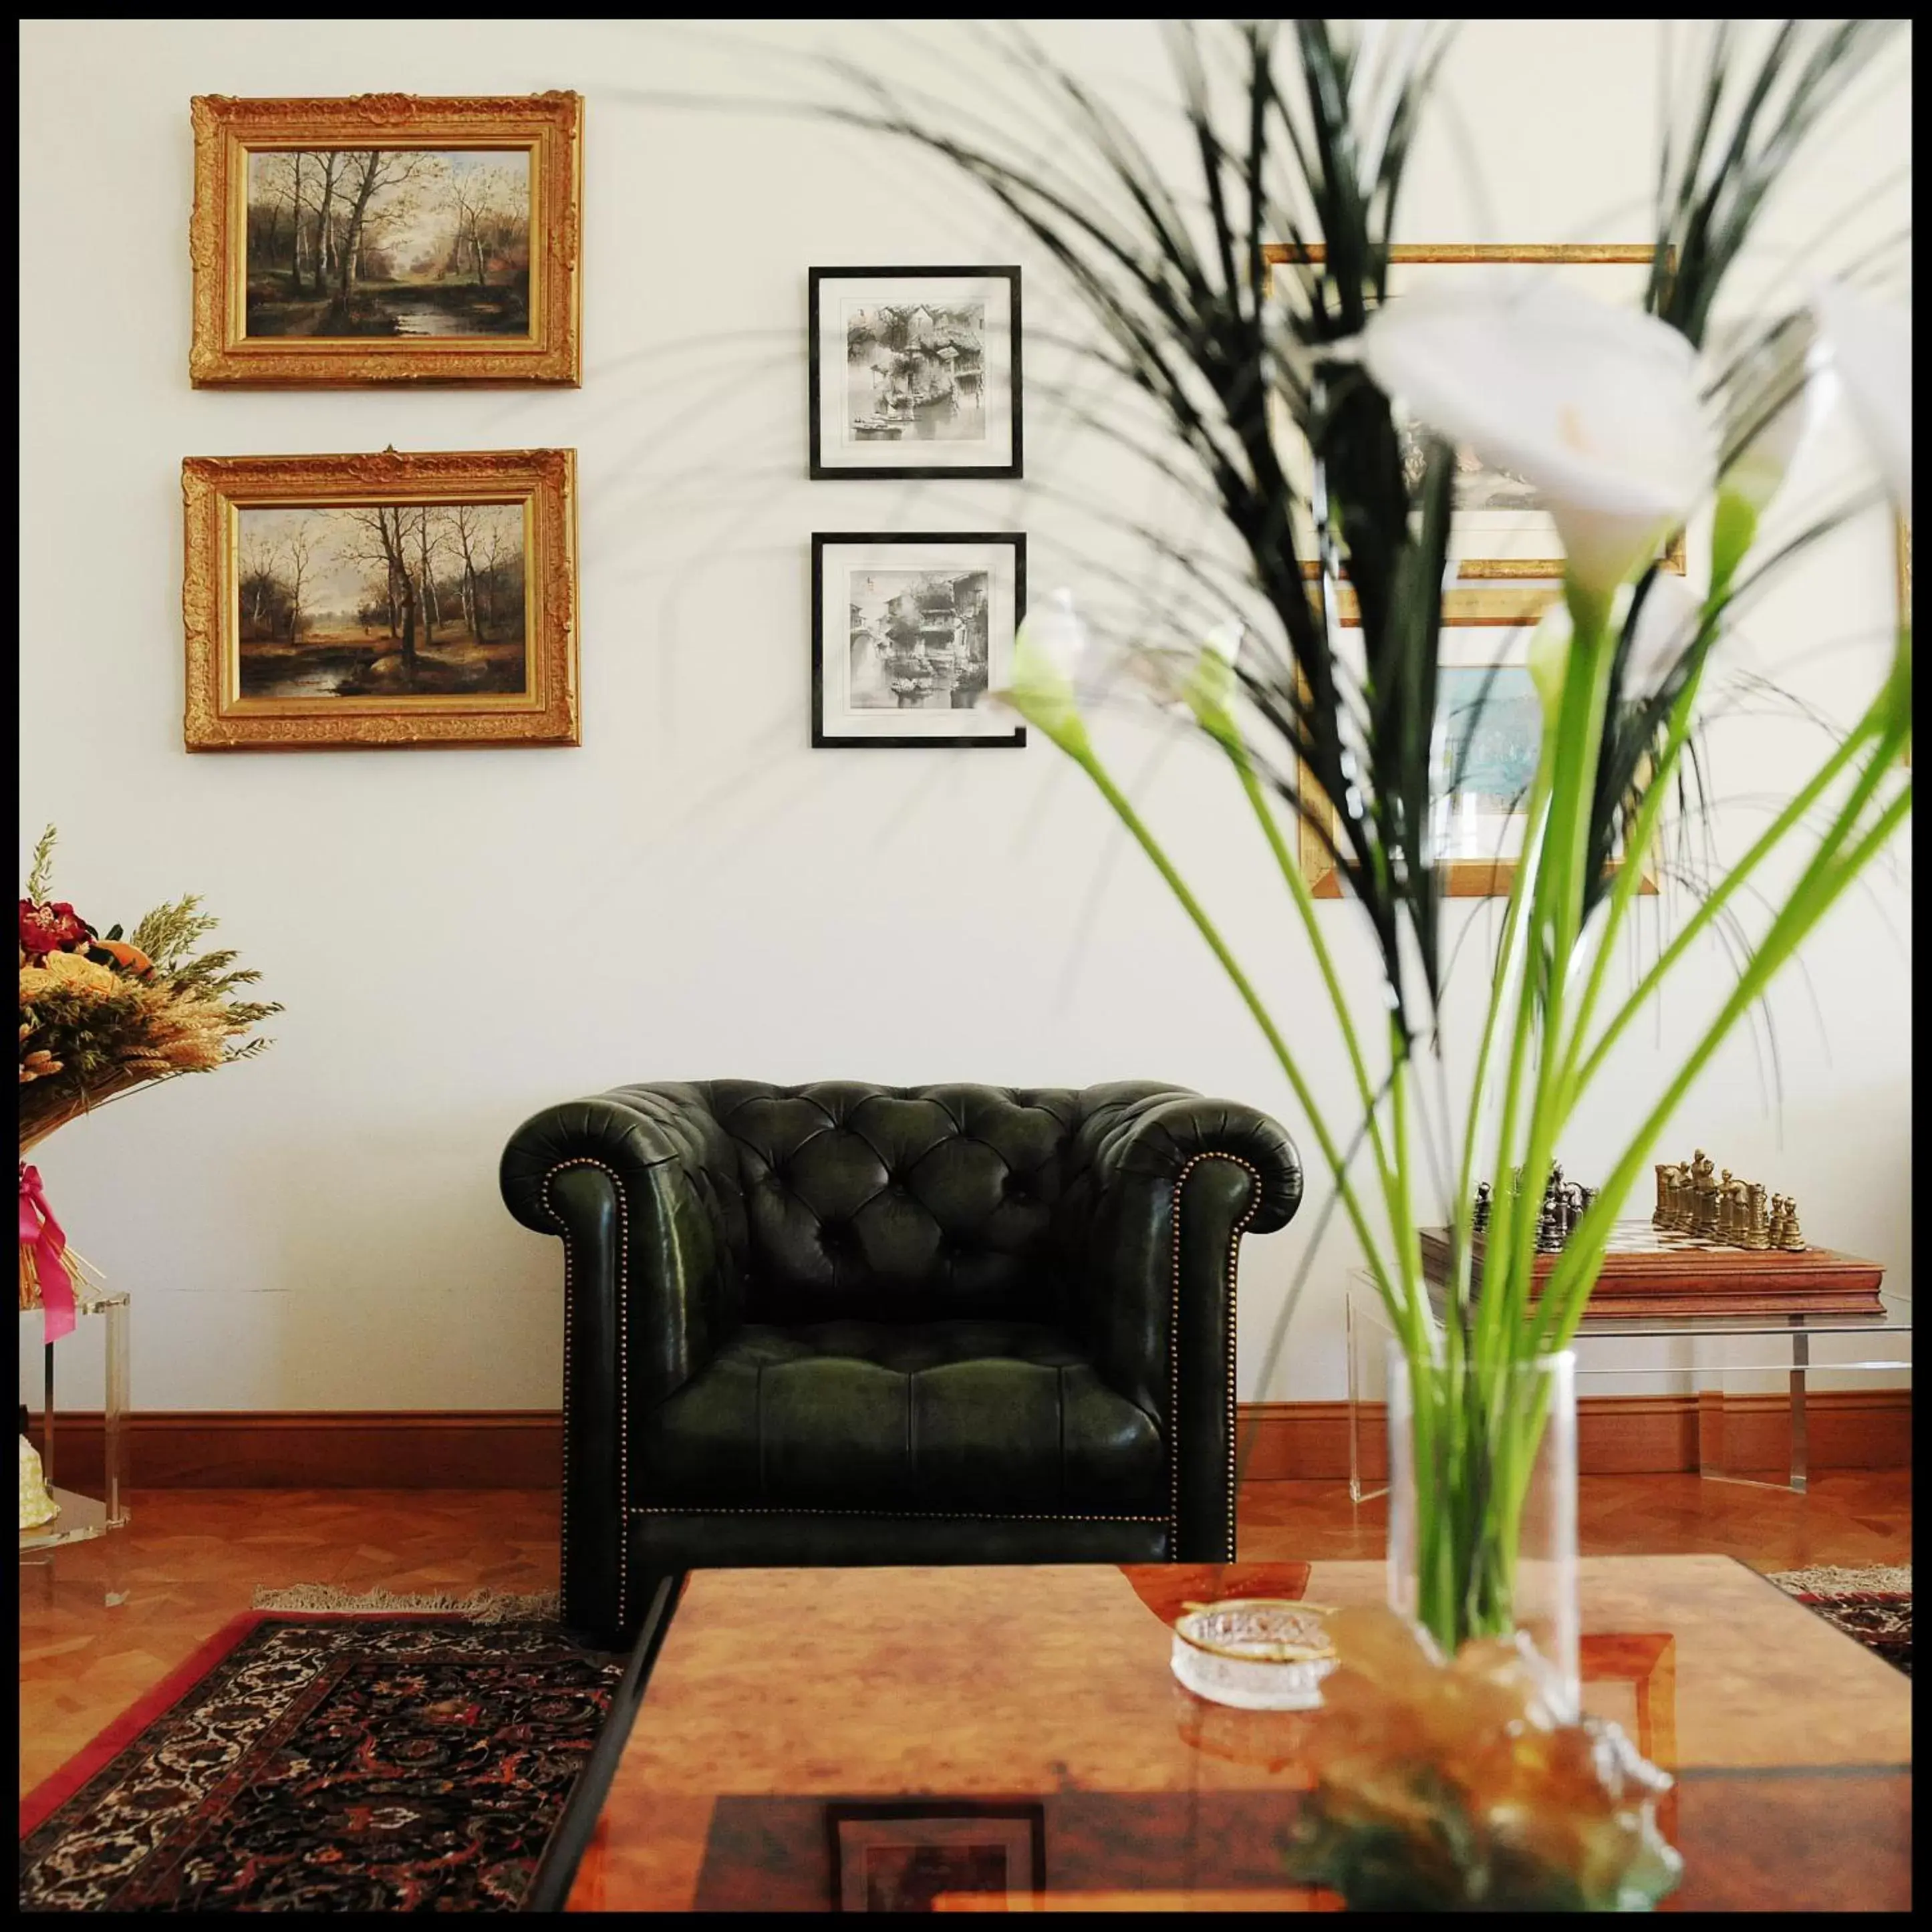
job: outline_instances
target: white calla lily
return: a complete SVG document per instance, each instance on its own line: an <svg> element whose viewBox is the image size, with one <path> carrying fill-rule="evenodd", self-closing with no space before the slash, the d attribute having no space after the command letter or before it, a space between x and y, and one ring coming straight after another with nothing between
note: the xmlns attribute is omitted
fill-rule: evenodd
<svg viewBox="0 0 1932 1932"><path fill-rule="evenodd" d="M1819 290L1813 304L1821 330L1820 349L1834 374L1852 416L1896 505L1909 522L1912 514L1912 395L1911 316L1909 309L1854 295L1840 284L1830 284Z"/></svg>
<svg viewBox="0 0 1932 1932"><path fill-rule="evenodd" d="M1652 579L1638 613L1624 674L1624 688L1627 697L1646 698L1652 697L1696 637L1703 616L1703 602L1681 576L1660 569ZM1621 628L1634 588L1622 595L1613 612L1613 623Z"/></svg>
<svg viewBox="0 0 1932 1932"><path fill-rule="evenodd" d="M1019 626L1015 640L1012 677L1007 687L996 694L1068 749L1086 742L1078 697L1080 680L1086 674L1091 651L1091 638L1070 589L1058 587L1033 608Z"/></svg>
<svg viewBox="0 0 1932 1932"><path fill-rule="evenodd" d="M1210 733L1226 739L1235 730L1230 706L1235 688L1234 672L1245 634L1244 626L1232 620L1208 631L1183 683L1180 694L1180 700Z"/></svg>
<svg viewBox="0 0 1932 1932"><path fill-rule="evenodd" d="M1245 627L1238 621L1232 620L1210 628L1204 639L1202 649L1232 669L1238 662L1245 637Z"/></svg>
<svg viewBox="0 0 1932 1932"><path fill-rule="evenodd" d="M1091 648L1090 633L1078 611L1072 590L1062 586L1052 591L1042 602L1030 610L1018 629L1016 658L1023 655L1033 661L1036 668L1054 672L1070 686L1077 685Z"/></svg>
<svg viewBox="0 0 1932 1932"><path fill-rule="evenodd" d="M1432 290L1388 302L1372 316L1360 340L1359 355L1377 383L1446 438L1471 448L1486 462L1522 476L1540 491L1563 539L1571 580L1585 592L1604 598L1642 564L1708 489L1715 471L1715 442L1700 406L1694 352L1677 331L1639 310L1609 307L1548 280L1526 284L1472 278L1468 286Z"/></svg>
<svg viewBox="0 0 1932 1932"><path fill-rule="evenodd" d="M1760 515L1780 490L1793 461L1823 411L1831 386L1813 356L1816 331L1810 316L1787 316L1760 346L1728 385L1722 434L1724 448L1734 452L1720 480L1720 489L1738 496L1754 515Z"/></svg>

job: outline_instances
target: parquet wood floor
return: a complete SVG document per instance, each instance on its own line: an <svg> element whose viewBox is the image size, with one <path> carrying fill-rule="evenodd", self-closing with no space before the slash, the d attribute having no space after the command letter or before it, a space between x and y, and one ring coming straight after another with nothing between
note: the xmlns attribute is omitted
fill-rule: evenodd
<svg viewBox="0 0 1932 1932"><path fill-rule="evenodd" d="M559 1502L554 1491L158 1491L137 1492L117 1552L99 1541L58 1552L53 1566L21 1566L20 1778L23 1791L49 1775L249 1603L255 1588L312 1582L407 1593L541 1590L555 1587ZM1859 1565L1910 1561L1910 1472L1903 1470L1834 1472L1816 1478L1808 1497L1680 1475L1586 1477L1580 1486L1580 1539L1585 1554L1725 1553L1770 1570L1823 1563ZM1240 1499L1240 1547L1245 1560L1378 1556L1386 1532L1385 1502L1352 1506L1340 1483L1276 1481L1249 1484ZM126 1602L107 1608L102 1588L110 1559L118 1560Z"/></svg>

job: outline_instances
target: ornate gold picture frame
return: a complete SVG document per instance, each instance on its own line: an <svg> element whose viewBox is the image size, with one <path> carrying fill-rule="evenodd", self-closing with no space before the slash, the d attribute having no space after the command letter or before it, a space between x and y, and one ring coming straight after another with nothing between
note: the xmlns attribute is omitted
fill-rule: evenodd
<svg viewBox="0 0 1932 1932"><path fill-rule="evenodd" d="M1508 555L1485 556L1463 546L1459 548L1456 584L1444 592L1442 620L1445 626L1514 626L1534 623L1560 593L1564 566L1560 555L1522 554L1516 545ZM1391 268L1516 265L1564 272L1580 267L1622 268L1628 274L1648 268L1655 254L1652 244L1398 244L1389 249ZM1326 260L1324 246L1270 243L1262 250L1271 274L1288 265L1318 266ZM1679 532L1665 549L1663 567L1682 574L1687 567L1684 538ZM1346 626L1359 622L1353 593L1343 581L1340 620ZM1319 576L1319 566L1312 560L1303 562L1303 573L1312 582ZM1298 433L1283 424L1282 436L1299 444ZM1459 510L1459 525L1468 521Z"/></svg>
<svg viewBox="0 0 1932 1932"><path fill-rule="evenodd" d="M574 452L566 450L382 454L188 458L182 466L185 520L186 747L191 751L578 744Z"/></svg>
<svg viewBox="0 0 1932 1932"><path fill-rule="evenodd" d="M384 93L334 99L194 98L195 195L190 230L194 314L189 374L195 386L337 387L389 384L579 385L582 98L572 92L515 97L432 98Z"/></svg>

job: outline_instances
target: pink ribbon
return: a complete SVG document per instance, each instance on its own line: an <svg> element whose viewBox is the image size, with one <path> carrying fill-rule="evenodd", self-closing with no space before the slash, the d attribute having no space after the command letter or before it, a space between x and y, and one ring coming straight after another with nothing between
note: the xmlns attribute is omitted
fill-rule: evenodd
<svg viewBox="0 0 1932 1932"><path fill-rule="evenodd" d="M69 1334L76 1325L75 1304L71 1282L64 1260L64 1234L48 1208L38 1168L22 1162L20 1167L20 1238L22 1246L32 1248L44 1310L45 1341L50 1345Z"/></svg>

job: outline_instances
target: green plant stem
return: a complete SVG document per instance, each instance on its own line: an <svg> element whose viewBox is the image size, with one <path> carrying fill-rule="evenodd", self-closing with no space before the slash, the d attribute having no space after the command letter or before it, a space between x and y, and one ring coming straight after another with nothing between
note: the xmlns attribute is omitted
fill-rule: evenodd
<svg viewBox="0 0 1932 1932"><path fill-rule="evenodd" d="M1912 795L1909 781L1866 834L1840 856L1840 849L1854 831L1870 790L1864 784L1845 807L1743 970L1721 1010L1629 1143L1593 1206L1571 1238L1552 1273L1536 1319L1532 1343L1552 1333L1556 1346L1567 1346L1584 1313L1596 1266L1607 1243L1616 1207L1634 1182L1657 1136L1732 1027L1910 811ZM1868 776L1875 784L1909 736L1910 723L1895 721L1881 733Z"/></svg>
<svg viewBox="0 0 1932 1932"><path fill-rule="evenodd" d="M1480 1138L1486 1074L1497 1026L1509 989L1522 966L1517 956L1526 902L1534 884L1537 854L1551 790L1552 776L1549 759L1540 755L1528 800L1522 854L1517 865L1509 898L1473 1074L1456 1200L1453 1204L1457 1275L1454 1286L1458 1306L1467 1308L1473 1262L1471 1250L1475 1163Z"/></svg>
<svg viewBox="0 0 1932 1932"><path fill-rule="evenodd" d="M1508 1184L1519 1102L1536 1011L1531 995L1538 900L1541 894L1549 803L1554 783L1554 725L1546 722L1533 788L1532 814L1510 896L1504 968L1492 982L1490 1010L1470 1110L1470 1130L1466 1144L1462 1192L1467 1195L1484 1098L1482 1079L1495 1024L1513 983L1516 1000L1496 1148L1495 1195L1485 1247L1484 1293L1476 1304L1476 1355L1485 1368L1493 1361L1507 1315L1508 1266L1497 1259L1508 1252L1519 1203ZM1518 948L1520 929L1520 962L1509 958Z"/></svg>
<svg viewBox="0 0 1932 1932"><path fill-rule="evenodd" d="M1708 928L1755 869L1802 820L1872 734L1882 729L1886 699L1882 693L1819 770L1734 866L1730 867L1643 976L1628 998L1613 1016L1570 1078L1573 1101L1586 1089L1614 1044L1691 944Z"/></svg>
<svg viewBox="0 0 1932 1932"><path fill-rule="evenodd" d="M1658 829L1670 782L1688 740L1696 700L1702 681L1702 663L1688 677L1670 716L1665 744L1648 785L1610 893L1590 972L1576 1006L1564 1059L1562 1076L1566 1113L1580 1092L1576 1066L1614 952L1616 938L1635 898Z"/></svg>
<svg viewBox="0 0 1932 1932"><path fill-rule="evenodd" d="M1208 914L1138 814L1088 745L1078 742L1068 748L1158 871L1209 946L1260 1028L1305 1112L1378 1287L1394 1316L1400 1321L1403 1311L1394 1297L1381 1256L1373 1240L1340 1153L1295 1058L1258 994Z"/></svg>
<svg viewBox="0 0 1932 1932"><path fill-rule="evenodd" d="M1229 757L1297 909L1336 1020L1355 1078L1369 1136L1385 1196L1393 1180L1378 1119L1378 1097L1370 1080L1348 1004L1342 991L1309 885L1298 863L1288 849L1278 821L1232 722L1226 733L1214 730L1214 735Z"/></svg>
<svg viewBox="0 0 1932 1932"><path fill-rule="evenodd" d="M1508 1254L1510 1303L1504 1318L1512 1322L1528 1304L1534 1281L1535 1228L1533 1219L1562 1122L1560 1099L1561 1052L1570 966L1579 936L1586 873L1589 862L1588 814L1607 700L1610 657L1607 641L1608 602L1584 596L1573 581L1570 587L1573 634L1559 706L1555 757L1567 781L1554 795L1537 904L1550 936L1544 984L1527 977L1519 994L1520 1004L1541 998L1540 1036L1524 1167L1524 1204Z"/></svg>
<svg viewBox="0 0 1932 1932"><path fill-rule="evenodd" d="M1570 962L1577 943L1588 850L1587 802L1592 796L1608 690L1607 605L1572 588L1573 637L1553 726L1547 726L1538 769L1562 770L1565 783L1552 794L1547 824L1536 849L1536 877L1527 890L1529 922L1524 970L1516 986L1516 1009L1498 1148L1498 1185L1504 1212L1492 1215L1479 1316L1479 1346L1462 1403L1466 1454L1461 1499L1466 1514L1456 1628L1460 1635L1495 1629L1512 1602L1520 1508L1545 1420L1541 1396L1526 1409L1521 1395L1522 1365L1535 1353L1525 1348L1524 1317L1534 1278L1537 1208L1563 1114L1559 1051ZM1536 1045L1520 1197L1504 1184L1533 1041Z"/></svg>

